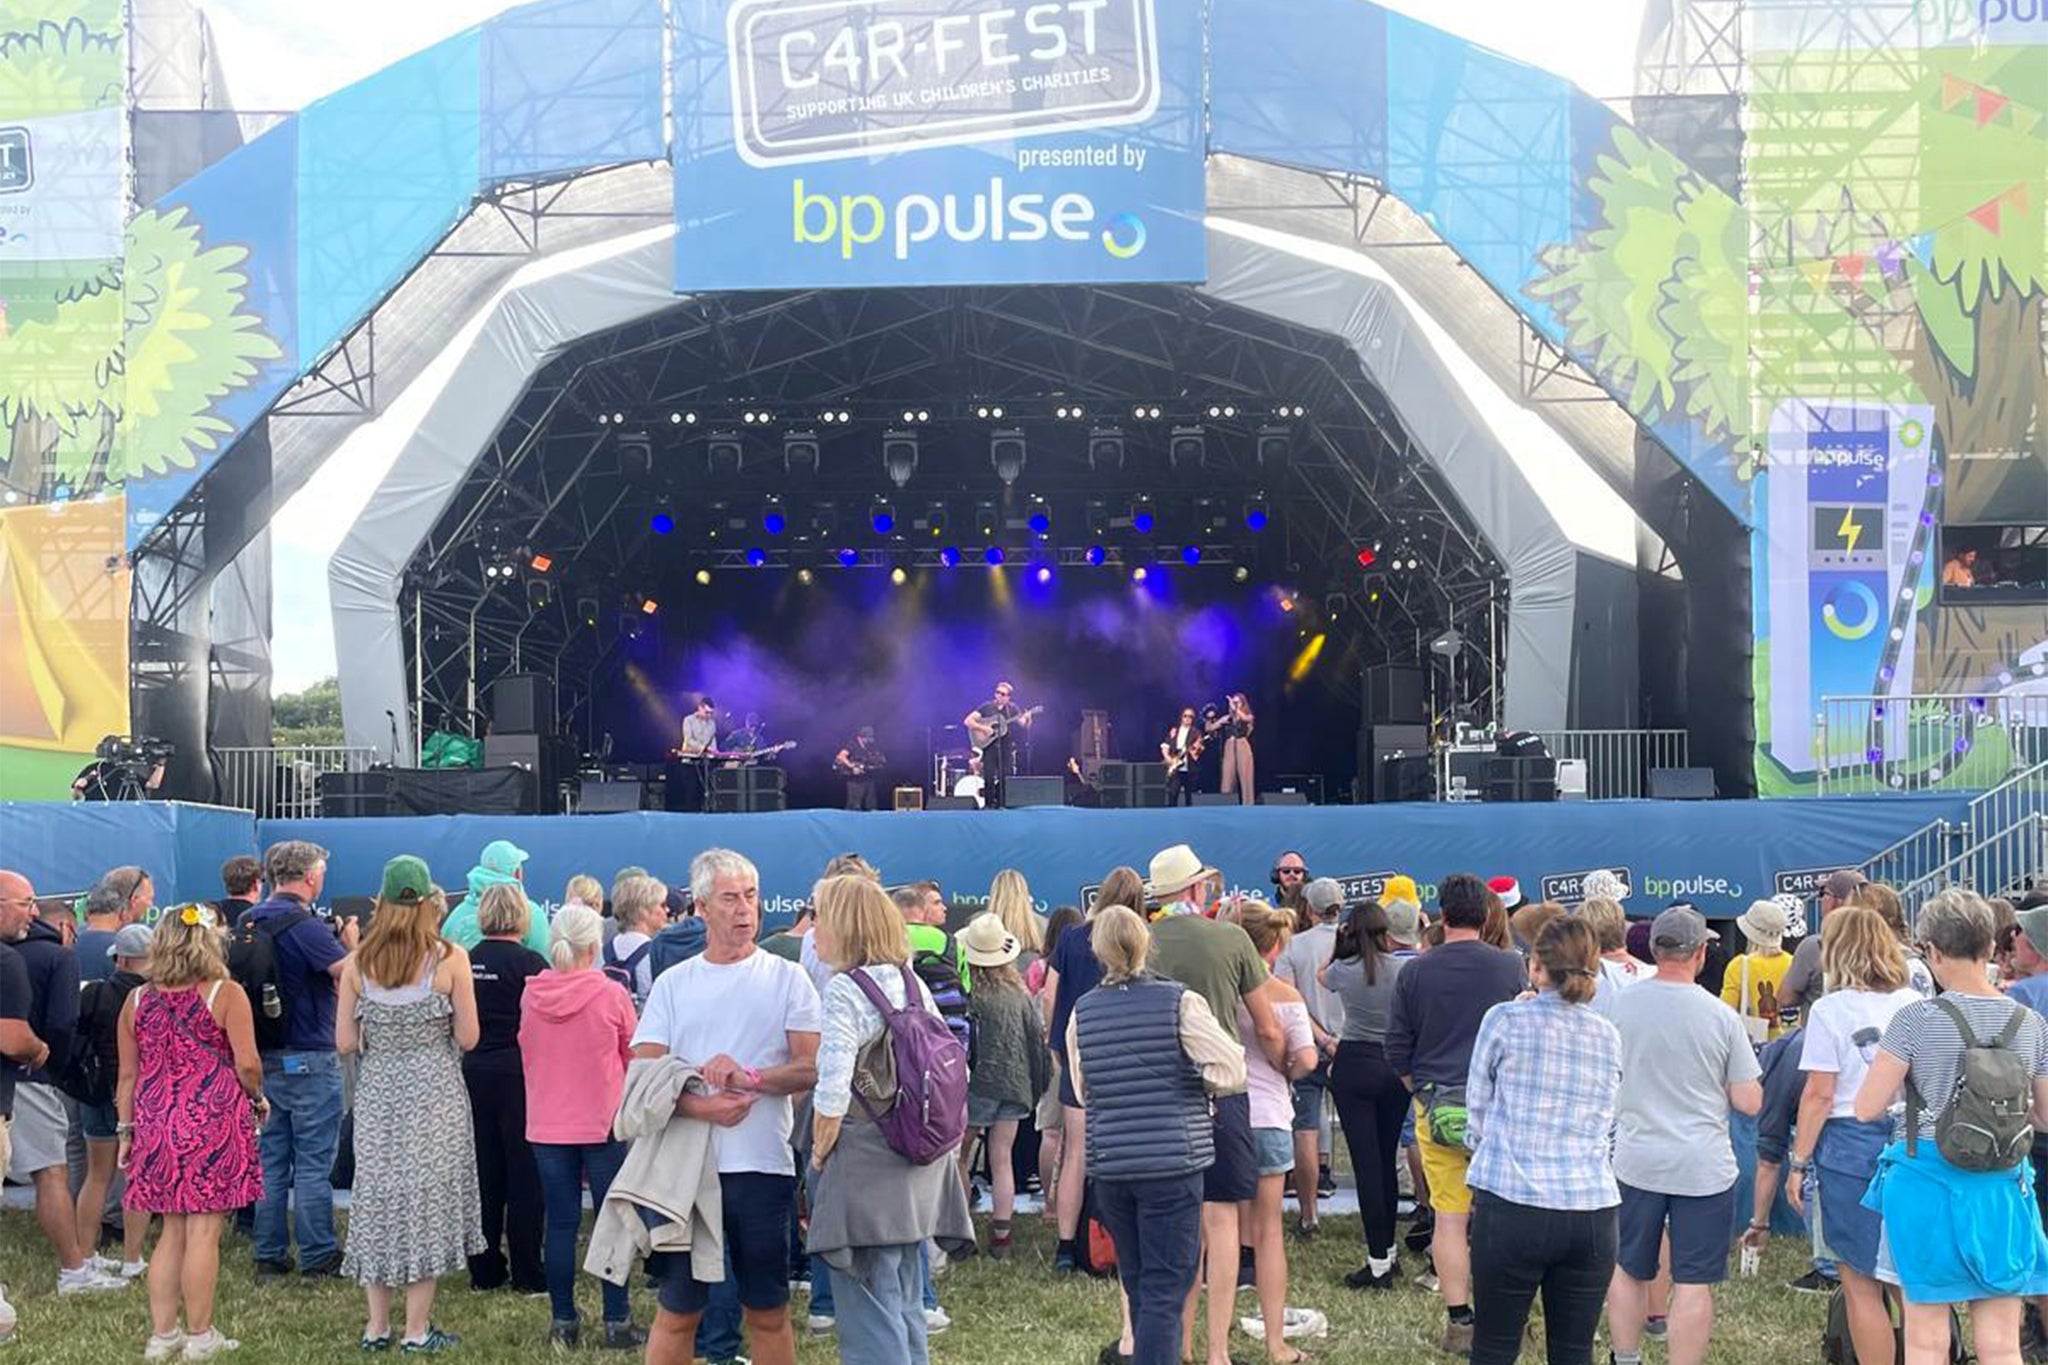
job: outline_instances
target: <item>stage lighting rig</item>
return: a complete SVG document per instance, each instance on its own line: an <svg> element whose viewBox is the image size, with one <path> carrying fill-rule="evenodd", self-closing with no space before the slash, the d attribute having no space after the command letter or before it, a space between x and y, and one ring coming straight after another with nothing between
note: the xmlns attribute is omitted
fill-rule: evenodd
<svg viewBox="0 0 2048 1365"><path fill-rule="evenodd" d="M810 525L811 535L821 542L830 539L837 530L839 522L838 510L835 504L828 502L820 502L813 507Z"/></svg>
<svg viewBox="0 0 2048 1365"><path fill-rule="evenodd" d="M974 409L976 417L980 420L987 421L992 420L999 421L1005 418L1005 409L999 405L980 404Z"/></svg>
<svg viewBox="0 0 2048 1365"><path fill-rule="evenodd" d="M1121 429L1113 427L1098 427L1091 430L1087 449L1089 462L1092 469L1099 473L1120 471L1124 467L1126 448L1125 434Z"/></svg>
<svg viewBox="0 0 2048 1365"><path fill-rule="evenodd" d="M1055 410L1055 416L1060 420L1083 420L1086 416L1086 409L1081 404L1061 404Z"/></svg>
<svg viewBox="0 0 2048 1365"><path fill-rule="evenodd" d="M1361 569L1370 570L1377 564L1379 557L1379 546L1376 544L1371 546L1361 547L1356 554L1356 561Z"/></svg>
<svg viewBox="0 0 2048 1365"><path fill-rule="evenodd" d="M931 423L932 417L929 408L906 408L901 415L902 423L907 426L912 425L923 425Z"/></svg>
<svg viewBox="0 0 2048 1365"><path fill-rule="evenodd" d="M712 575L710 569L701 568L696 571L695 580L698 585L708 587L712 582Z"/></svg>
<svg viewBox="0 0 2048 1365"><path fill-rule="evenodd" d="M915 431L892 430L884 431L882 439L882 453L885 472L893 485L899 489L907 486L916 473L920 458L919 438Z"/></svg>
<svg viewBox="0 0 2048 1365"><path fill-rule="evenodd" d="M935 501L927 509L922 518L914 523L914 528L928 533L932 538L944 536L949 524L949 512L945 503Z"/></svg>
<svg viewBox="0 0 2048 1365"><path fill-rule="evenodd" d="M894 533L896 526L896 516L893 508L887 501L876 501L871 508L869 518L871 527L877 535L887 536Z"/></svg>
<svg viewBox="0 0 2048 1365"><path fill-rule="evenodd" d="M1085 561L1092 567L1101 567L1106 563L1107 553L1104 546L1100 544L1093 544L1085 551Z"/></svg>
<svg viewBox="0 0 2048 1365"><path fill-rule="evenodd" d="M1052 528L1051 512L1042 496L1033 496L1031 507L1027 515L1027 526L1033 535L1042 538L1048 535Z"/></svg>
<svg viewBox="0 0 2048 1365"><path fill-rule="evenodd" d="M975 527L979 535L986 540L996 536L1001 526L1001 518L994 502L983 501L976 504Z"/></svg>
<svg viewBox="0 0 2048 1365"><path fill-rule="evenodd" d="M1156 517L1150 502L1149 498L1139 498L1130 508L1130 523L1133 531L1141 535L1151 535L1156 526Z"/></svg>
<svg viewBox="0 0 2048 1365"><path fill-rule="evenodd" d="M1307 410L1303 405L1283 403L1274 409L1274 417L1282 421L1297 421L1305 419L1307 415Z"/></svg>
<svg viewBox="0 0 2048 1365"><path fill-rule="evenodd" d="M714 478L735 476L740 472L745 448L739 433L729 430L713 431L707 439L705 448L708 474Z"/></svg>
<svg viewBox="0 0 2048 1365"><path fill-rule="evenodd" d="M1259 464L1278 463L1288 460L1292 454L1293 440L1291 427L1267 425L1259 428L1255 440L1255 455Z"/></svg>
<svg viewBox="0 0 2048 1365"><path fill-rule="evenodd" d="M990 457L992 466L999 479L1007 486L1015 483L1025 467L1027 456L1027 441L1023 429L1012 428L994 431L990 438Z"/></svg>
<svg viewBox="0 0 2048 1365"><path fill-rule="evenodd" d="M779 500L771 499L764 506L761 519L763 530L771 536L779 536L785 532L788 524L786 511Z"/></svg>
<svg viewBox="0 0 2048 1365"><path fill-rule="evenodd" d="M853 418L849 410L843 409L827 409L820 414L819 420L822 424L830 426L834 425L841 426L849 424Z"/></svg>
<svg viewBox="0 0 2048 1365"><path fill-rule="evenodd" d="M677 410L670 413L670 423L674 426L695 426L699 420L699 415L693 410Z"/></svg>
<svg viewBox="0 0 2048 1365"><path fill-rule="evenodd" d="M1199 468L1206 459L1206 434L1203 428L1188 426L1176 426L1171 431L1168 448L1169 467L1179 471L1184 465Z"/></svg>
<svg viewBox="0 0 2048 1365"><path fill-rule="evenodd" d="M759 547L751 547L745 551L745 561L749 567L758 568L765 567L768 561L768 556L765 550Z"/></svg>
<svg viewBox="0 0 2048 1365"><path fill-rule="evenodd" d="M1211 403L1206 409L1206 415L1210 421L1223 421L1234 420L1238 414L1238 409L1234 403L1225 403L1221 404Z"/></svg>
<svg viewBox="0 0 2048 1365"><path fill-rule="evenodd" d="M1244 523L1247 529L1256 532L1263 531L1270 523L1270 505L1262 495L1248 503L1244 510Z"/></svg>
<svg viewBox="0 0 2048 1365"><path fill-rule="evenodd" d="M786 469L791 476L806 475L814 478L819 471L821 446L815 430L803 429L785 431L783 439L783 448Z"/></svg>
<svg viewBox="0 0 2048 1365"><path fill-rule="evenodd" d="M1138 404L1133 408L1132 415L1135 420L1146 421L1156 421L1161 420L1164 414L1162 408L1155 404Z"/></svg>

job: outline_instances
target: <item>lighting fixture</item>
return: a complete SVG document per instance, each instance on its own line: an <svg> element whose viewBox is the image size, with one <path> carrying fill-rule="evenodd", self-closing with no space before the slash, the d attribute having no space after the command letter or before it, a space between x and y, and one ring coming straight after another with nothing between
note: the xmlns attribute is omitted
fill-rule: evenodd
<svg viewBox="0 0 2048 1365"><path fill-rule="evenodd" d="M1006 429L993 432L990 438L990 457L992 466L997 476L1005 486L1014 484L1021 475L1027 459L1027 446L1025 434L1021 429Z"/></svg>

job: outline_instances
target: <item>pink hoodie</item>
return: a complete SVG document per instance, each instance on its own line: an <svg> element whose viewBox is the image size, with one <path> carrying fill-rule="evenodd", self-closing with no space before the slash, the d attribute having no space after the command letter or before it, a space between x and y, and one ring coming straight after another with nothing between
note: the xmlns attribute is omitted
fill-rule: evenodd
<svg viewBox="0 0 2048 1365"><path fill-rule="evenodd" d="M527 1103L527 1138L530 1142L569 1145L607 1143L620 1101L637 1018L629 994L598 969L564 973L550 968L529 979L523 995L519 1036Z"/></svg>

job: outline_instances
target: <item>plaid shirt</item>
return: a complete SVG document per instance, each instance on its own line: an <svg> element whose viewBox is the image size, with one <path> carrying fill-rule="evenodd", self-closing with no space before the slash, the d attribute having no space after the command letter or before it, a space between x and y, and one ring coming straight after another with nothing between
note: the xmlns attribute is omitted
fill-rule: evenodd
<svg viewBox="0 0 2048 1365"><path fill-rule="evenodd" d="M1562 1211L1588 1211L1613 1207L1621 1201L1611 1164L1612 1137L1621 1068L1621 1043L1616 1027L1589 1007L1568 1005L1552 991L1533 999L1496 1005L1485 1017L1477 1037L1467 1087L1469 1122L1467 1142L1474 1150L1467 1183L1515 1204Z"/></svg>

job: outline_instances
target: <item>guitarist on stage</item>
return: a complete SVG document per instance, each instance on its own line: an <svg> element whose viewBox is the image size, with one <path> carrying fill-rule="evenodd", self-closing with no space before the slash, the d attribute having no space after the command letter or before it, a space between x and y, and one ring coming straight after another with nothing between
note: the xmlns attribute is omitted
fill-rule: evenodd
<svg viewBox="0 0 2048 1365"><path fill-rule="evenodd" d="M1207 732L1199 722L1194 707L1184 707L1177 724L1168 731L1160 746L1160 751L1167 768L1167 805L1191 806L1196 788L1195 767L1200 758L1207 739Z"/></svg>
<svg viewBox="0 0 2048 1365"><path fill-rule="evenodd" d="M1002 809L1005 804L1007 778L1015 772L1015 746L1011 731L1018 726L1028 727L1041 707L1022 712L1013 702L1013 688L1009 682L999 682L995 688L992 699L968 714L963 721L977 750L981 753L986 809Z"/></svg>
<svg viewBox="0 0 2048 1365"><path fill-rule="evenodd" d="M850 743L839 751L834 760L834 766L846 779L846 809L852 811L872 811L876 809L876 775L886 767L886 758L876 743L873 726L862 726Z"/></svg>

